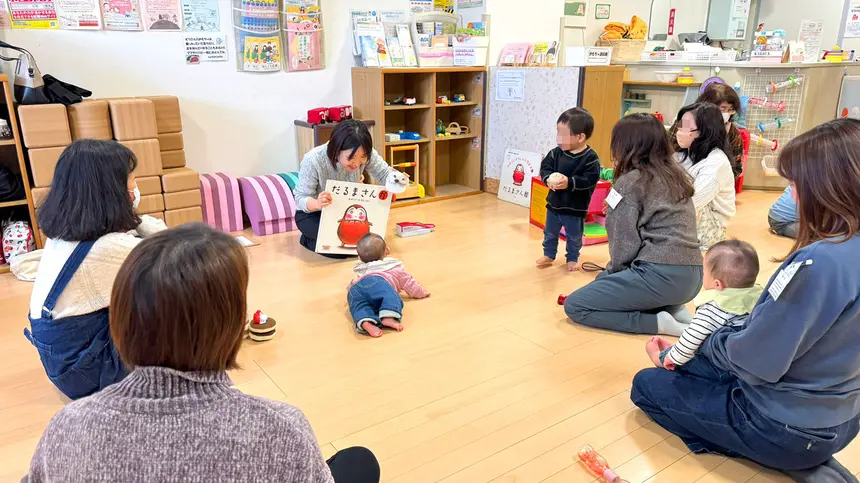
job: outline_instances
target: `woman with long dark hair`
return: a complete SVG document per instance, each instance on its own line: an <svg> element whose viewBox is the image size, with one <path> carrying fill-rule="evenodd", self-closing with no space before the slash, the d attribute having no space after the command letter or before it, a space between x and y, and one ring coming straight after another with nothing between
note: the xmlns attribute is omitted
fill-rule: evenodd
<svg viewBox="0 0 860 483"><path fill-rule="evenodd" d="M693 199L697 216L697 231L701 250L706 250L713 244L726 239L726 231L729 220L736 214L734 180L730 162L731 150L719 109L711 103L699 103L682 108L678 115L679 125L676 138L681 149L674 156L693 179L694 193Z"/></svg>
<svg viewBox="0 0 860 483"><path fill-rule="evenodd" d="M294 192L297 208L295 220L301 233L300 244L311 251L315 251L321 217L321 209L331 204L331 193L324 191L328 180L346 181L360 183L363 174L366 170L376 182L384 184L389 176L395 172L383 159L373 147L373 140L369 131L363 122L353 120L340 122L334 129L330 141L313 149L304 156L300 168L299 179ZM344 258L344 255L323 255L332 258Z"/></svg>
<svg viewBox="0 0 860 483"><path fill-rule="evenodd" d="M108 331L108 310L112 287L119 268L132 249L141 241L140 236L147 236L167 228L162 221L134 213L141 197L133 173L137 165L135 155L126 147L115 141L80 140L68 146L60 156L55 171L50 192L38 211L39 225L48 238L39 266L30 302L30 327L24 333L38 351L49 379L67 396L73 399L93 393L123 378L126 372L116 352Z"/></svg>
<svg viewBox="0 0 860 483"><path fill-rule="evenodd" d="M655 117L647 114L632 114L619 121L613 129L610 149L615 169L615 182L608 202L606 223L611 261L595 281L571 294L565 301L565 312L574 322L593 327L632 333L680 335L684 327L675 317L687 311L682 306L695 297L702 285L702 256L698 249L696 234L692 184L681 166L673 160L668 138L662 125Z"/></svg>
<svg viewBox="0 0 860 483"><path fill-rule="evenodd" d="M694 453L709 452L750 459L766 466L785 471L799 481L857 481L831 457L853 441L860 427L860 310L860 235L860 120L840 119L823 124L797 137L780 151L778 172L789 181L799 209L798 235L791 252L771 279L743 328L723 327L707 338L695 358L675 371L652 368L641 371L634 377L631 400L663 427L681 438Z"/></svg>

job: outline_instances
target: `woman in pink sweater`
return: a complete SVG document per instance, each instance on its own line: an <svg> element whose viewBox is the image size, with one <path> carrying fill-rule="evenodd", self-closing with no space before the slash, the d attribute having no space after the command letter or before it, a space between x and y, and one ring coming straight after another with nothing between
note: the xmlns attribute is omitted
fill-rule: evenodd
<svg viewBox="0 0 860 483"><path fill-rule="evenodd" d="M388 327L400 331L404 330L401 324L403 305L399 292L404 291L411 297L417 299L429 297L430 293L423 287L404 269L401 261L394 258L386 258L390 251L382 237L369 232L358 241L357 250L361 263L357 264L354 270L358 277L349 284L348 291L348 299L349 309L359 333L366 333L373 337L380 337L382 333L381 327Z"/></svg>

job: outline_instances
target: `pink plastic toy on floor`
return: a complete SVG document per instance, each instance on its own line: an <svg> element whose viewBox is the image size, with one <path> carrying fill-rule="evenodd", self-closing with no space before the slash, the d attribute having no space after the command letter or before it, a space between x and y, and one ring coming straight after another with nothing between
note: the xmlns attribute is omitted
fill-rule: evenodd
<svg viewBox="0 0 860 483"><path fill-rule="evenodd" d="M601 456L589 445L585 445L580 450L578 454L579 461L595 476L608 483L629 483L617 476L609 466L606 460Z"/></svg>

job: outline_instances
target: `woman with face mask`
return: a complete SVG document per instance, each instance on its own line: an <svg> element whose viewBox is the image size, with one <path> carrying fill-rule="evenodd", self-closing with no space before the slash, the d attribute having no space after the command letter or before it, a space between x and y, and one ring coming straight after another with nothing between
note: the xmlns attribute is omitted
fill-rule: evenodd
<svg viewBox="0 0 860 483"><path fill-rule="evenodd" d="M721 83L711 83L701 94L695 103L707 103L715 105L720 109L730 146L730 154L729 158L734 178L738 177L743 171L742 159L743 155L743 139L739 129L734 121L741 112L742 108L740 97L732 87ZM680 114L669 132L673 148L677 151L681 150L677 141L677 132L680 125Z"/></svg>
<svg viewBox="0 0 860 483"><path fill-rule="evenodd" d="M58 160L49 194L38 210L39 226L47 237L31 297L29 314L30 328L24 331L27 338L37 349L49 379L69 398L76 399L95 392L123 378L126 373L110 338L108 324L108 308L114 279L123 261L143 237L167 228L162 221L135 212L141 197L132 173L138 165L134 154L126 147L114 141L80 140L67 147Z"/></svg>
<svg viewBox="0 0 860 483"><path fill-rule="evenodd" d="M679 127L676 134L679 149L675 154L676 159L693 179L694 194L693 199L696 210L697 232L701 250L706 250L716 243L726 239L726 230L729 220L736 214L734 180L730 161L731 151L720 110L711 103L698 103L682 108L678 115Z"/></svg>

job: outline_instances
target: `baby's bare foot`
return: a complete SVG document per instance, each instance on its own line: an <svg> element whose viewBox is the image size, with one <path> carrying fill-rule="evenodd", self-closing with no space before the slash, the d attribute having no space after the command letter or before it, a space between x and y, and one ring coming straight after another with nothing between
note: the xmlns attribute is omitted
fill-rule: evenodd
<svg viewBox="0 0 860 483"><path fill-rule="evenodd" d="M382 334L382 330L370 321L366 321L361 324L362 329L366 331L371 337L376 338L380 337Z"/></svg>
<svg viewBox="0 0 860 483"><path fill-rule="evenodd" d="M536 261L536 265L539 267L545 267L551 265L555 261L549 257L543 256Z"/></svg>
<svg viewBox="0 0 860 483"><path fill-rule="evenodd" d="M661 351L668 349L673 345L671 342L662 337L656 336L653 339L656 341L658 349Z"/></svg>
<svg viewBox="0 0 860 483"><path fill-rule="evenodd" d="M381 318L381 324L386 327L394 329L399 332L403 331L404 329L403 325L396 319L392 318Z"/></svg>
<svg viewBox="0 0 860 483"><path fill-rule="evenodd" d="M575 272L580 270L578 263L579 262L567 262L567 271L571 272Z"/></svg>
<svg viewBox="0 0 860 483"><path fill-rule="evenodd" d="M663 368L663 364L660 360L660 354L662 351L659 347L658 337L652 337L646 344L646 352L649 358L655 366L659 368Z"/></svg>

